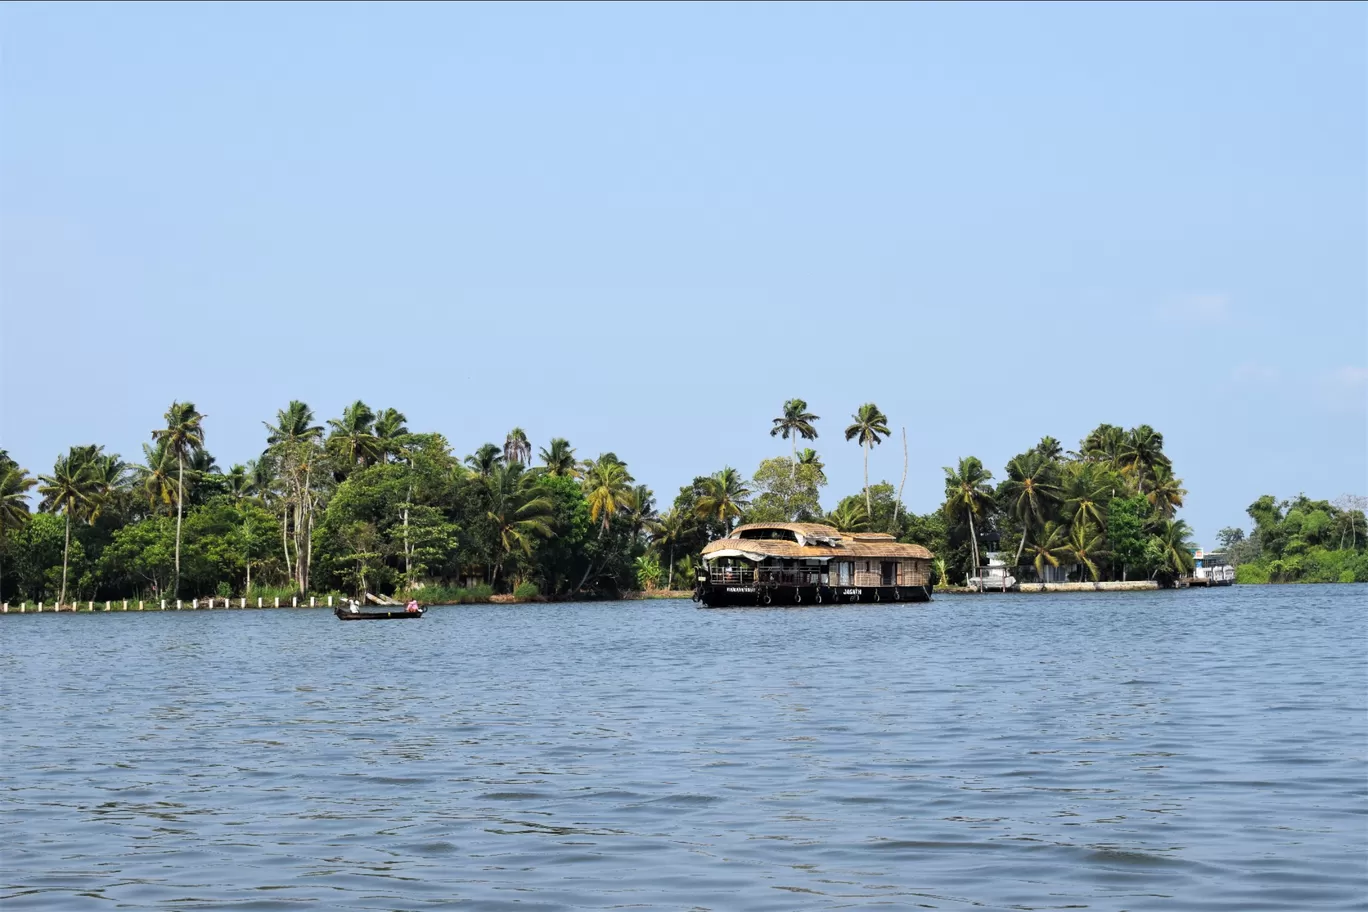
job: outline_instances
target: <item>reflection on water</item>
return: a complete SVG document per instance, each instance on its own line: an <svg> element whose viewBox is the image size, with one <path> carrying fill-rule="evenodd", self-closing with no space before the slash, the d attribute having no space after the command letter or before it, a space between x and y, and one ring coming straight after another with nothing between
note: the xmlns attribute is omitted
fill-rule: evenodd
<svg viewBox="0 0 1368 912"><path fill-rule="evenodd" d="M7 772L0 807L5 843L0 889L4 909L424 909L463 904L484 910L589 908L767 910L886 907L948 909L1368 909L1368 841L1365 587L1237 588L1207 592L945 597L929 605L699 611L687 602L435 609L419 624L338 624L326 610L25 616L0 619L0 737Z"/></svg>

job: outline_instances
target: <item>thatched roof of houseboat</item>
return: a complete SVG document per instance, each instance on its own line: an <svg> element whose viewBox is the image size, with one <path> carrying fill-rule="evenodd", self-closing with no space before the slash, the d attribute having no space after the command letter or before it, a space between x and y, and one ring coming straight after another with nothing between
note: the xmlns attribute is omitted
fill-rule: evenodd
<svg viewBox="0 0 1368 912"><path fill-rule="evenodd" d="M909 559L930 560L934 555L922 545L898 543L893 536L885 533L841 532L828 525L813 523L763 523L741 525L726 537L709 543L702 551L704 557L730 551L781 559L847 558L854 559ZM788 531L796 534L801 542L782 539L743 537L746 532L761 532L766 530Z"/></svg>

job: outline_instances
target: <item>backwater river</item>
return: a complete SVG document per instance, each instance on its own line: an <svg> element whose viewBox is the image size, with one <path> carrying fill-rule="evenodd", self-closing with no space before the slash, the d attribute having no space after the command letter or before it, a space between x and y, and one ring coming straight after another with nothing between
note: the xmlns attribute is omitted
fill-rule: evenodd
<svg viewBox="0 0 1368 912"><path fill-rule="evenodd" d="M1368 910L1368 586L1238 587L1211 591L945 596L928 604L703 610L686 601L434 608L422 620L340 623L325 609L0 617L0 904L4 909L339 910L732 910L883 909Z"/></svg>

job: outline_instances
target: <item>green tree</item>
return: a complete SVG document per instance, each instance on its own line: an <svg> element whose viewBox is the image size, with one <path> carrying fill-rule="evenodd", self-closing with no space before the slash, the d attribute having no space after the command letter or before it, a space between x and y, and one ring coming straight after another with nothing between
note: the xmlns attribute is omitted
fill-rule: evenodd
<svg viewBox="0 0 1368 912"><path fill-rule="evenodd" d="M323 426L314 424L314 413L303 401L292 400L285 410L278 410L275 425L263 421L268 431L268 453L282 478L286 491L279 501L282 512L282 544L285 552L286 568L293 576L295 588L301 593L308 592L313 549L313 530L316 501L313 483L314 470L322 453ZM292 556L287 539L292 532L294 551Z"/></svg>
<svg viewBox="0 0 1368 912"><path fill-rule="evenodd" d="M988 483L993 476L975 456L960 458L957 468L944 467L946 477L945 488L946 498L943 508L949 521L956 522L963 521L967 523L975 573L981 564L978 546L978 535L974 522L975 516L983 518L994 505L993 489Z"/></svg>
<svg viewBox="0 0 1368 912"><path fill-rule="evenodd" d="M814 449L809 448L805 448L798 453L798 465L803 466L811 466L816 470L817 476L821 485L827 484L827 477L824 470L824 464L820 456Z"/></svg>
<svg viewBox="0 0 1368 912"><path fill-rule="evenodd" d="M696 502L696 515L701 519L714 519L721 524L725 532L730 530L733 519L740 517L749 503L750 490L736 470L728 466L710 476L705 480L702 491Z"/></svg>
<svg viewBox="0 0 1368 912"><path fill-rule="evenodd" d="M1047 518L1063 497L1063 492L1058 482L1056 464L1035 449L1014 457L1007 465L1007 477L999 489L999 497L1010 513L1022 525L1022 533L1014 564L1019 565L1026 541L1032 530L1043 526Z"/></svg>
<svg viewBox="0 0 1368 912"><path fill-rule="evenodd" d="M860 502L861 498L853 497L847 497L838 504L837 508L827 515L826 522L844 533L854 533L868 530L870 518L866 505Z"/></svg>
<svg viewBox="0 0 1368 912"><path fill-rule="evenodd" d="M773 427L770 432L771 436L778 436L791 441L792 463L795 467L798 463L797 442L800 437L808 441L819 436L812 422L820 420L818 416L809 412L807 404L804 400L796 398L785 401L783 408L783 416L773 419Z"/></svg>
<svg viewBox="0 0 1368 912"><path fill-rule="evenodd" d="M1100 578L1100 569L1099 562L1105 561L1110 553L1106 548L1106 536L1103 531L1086 522L1073 524L1063 546L1063 552L1071 562L1076 563L1086 570L1095 582Z"/></svg>
<svg viewBox="0 0 1368 912"><path fill-rule="evenodd" d="M1156 513L1166 519L1172 519L1177 509L1183 505L1186 492L1181 485L1181 480L1174 477L1171 467L1168 463L1158 463L1150 469L1151 485L1146 497Z"/></svg>
<svg viewBox="0 0 1368 912"><path fill-rule="evenodd" d="M368 405L359 399L343 409L341 419L329 419L327 423L331 429L327 441L327 449L339 465L345 466L347 471L357 466L368 466L380 460L384 449L380 440L374 433L375 413Z"/></svg>
<svg viewBox="0 0 1368 912"><path fill-rule="evenodd" d="M846 428L845 437L846 441L857 440L864 451L864 475L867 511L872 517L873 509L869 496L868 459L870 449L892 433L887 426L887 418L874 403L865 403L853 416L853 423Z"/></svg>
<svg viewBox="0 0 1368 912"><path fill-rule="evenodd" d="M1153 551L1157 552L1158 560L1154 562L1157 568L1154 573L1167 575L1176 578L1190 574L1195 566L1193 554L1195 548L1189 540L1191 529L1184 520L1162 520L1159 525L1152 539Z"/></svg>
<svg viewBox="0 0 1368 912"><path fill-rule="evenodd" d="M516 551L521 551L524 556L530 557L535 539L549 537L553 532L550 522L554 509L553 503L536 485L536 476L525 473L520 462L498 468L490 479L493 505L486 516L496 527L502 558L495 566L495 581L504 562Z"/></svg>
<svg viewBox="0 0 1368 912"><path fill-rule="evenodd" d="M64 604L66 600L69 559L71 547L71 519L83 520L90 515L97 488L91 456L95 447L71 447L69 452L56 460L52 474L39 477L40 485L38 490L42 498L40 509L53 513L61 513L65 520L62 572L58 604Z"/></svg>
<svg viewBox="0 0 1368 912"><path fill-rule="evenodd" d="M1063 448L1060 442L1055 438L1047 435L1042 438L1033 450L1046 460L1052 462L1057 462L1064 457L1064 453Z"/></svg>
<svg viewBox="0 0 1368 912"><path fill-rule="evenodd" d="M1031 536L1027 552L1028 561L1035 569L1039 581L1044 582L1046 577L1046 566L1058 568L1061 557L1069 554L1066 543L1067 537L1066 527L1051 521L1047 522Z"/></svg>
<svg viewBox="0 0 1368 912"><path fill-rule="evenodd" d="M7 453L0 451L0 561L8 541L8 533L21 527L31 519L27 493L39 482L30 476L28 471L9 458ZM3 567L0 565L0 597L3 597Z"/></svg>
<svg viewBox="0 0 1368 912"><path fill-rule="evenodd" d="M550 442L549 448L542 448L539 455L543 462L547 473L554 476L578 477L579 471L574 449L570 445L569 441L563 438L553 438Z"/></svg>
<svg viewBox="0 0 1368 912"><path fill-rule="evenodd" d="M175 458L178 468L176 501L177 505L176 564L171 594L173 598L179 596L180 545L184 498L184 470L186 459L193 453L204 448L203 415L197 411L192 403L172 402L165 415L166 427L152 431L152 439L163 446L168 456Z"/></svg>
<svg viewBox="0 0 1368 912"><path fill-rule="evenodd" d="M397 457L403 452L404 442L409 433L406 423L407 419L403 413L393 408L386 408L377 414L372 429L381 462Z"/></svg>
<svg viewBox="0 0 1368 912"><path fill-rule="evenodd" d="M524 431L519 427L515 427L507 435L503 452L505 464L514 464L525 465L530 464L531 459L532 447Z"/></svg>
<svg viewBox="0 0 1368 912"><path fill-rule="evenodd" d="M1128 498L1114 498L1109 501L1107 508L1108 521L1106 527L1108 540L1113 558L1122 566L1122 580L1127 578L1127 567L1143 567L1148 537L1146 527L1151 517L1152 508L1144 496L1138 494Z"/></svg>
<svg viewBox="0 0 1368 912"><path fill-rule="evenodd" d="M498 467L504 464L504 456L499 447L492 443L485 443L473 454L465 458L465 464L482 477L490 477Z"/></svg>
<svg viewBox="0 0 1368 912"><path fill-rule="evenodd" d="M623 463L612 452L599 455L598 459L586 461L582 470L582 483L590 511L591 521L601 522L602 529L606 531L609 527L611 518L621 510L630 494L634 480Z"/></svg>
<svg viewBox="0 0 1368 912"><path fill-rule="evenodd" d="M1126 432L1118 454L1119 466L1136 481L1137 489L1141 494L1146 493L1145 481L1151 477L1158 466L1168 466L1169 462L1163 451L1163 436L1148 425L1143 424Z"/></svg>
<svg viewBox="0 0 1368 912"><path fill-rule="evenodd" d="M748 517L749 522L783 522L792 521L807 522L814 521L822 515L819 499L819 490L823 482L819 469L811 464L793 464L788 458L779 457L762 461L752 480L754 495Z"/></svg>

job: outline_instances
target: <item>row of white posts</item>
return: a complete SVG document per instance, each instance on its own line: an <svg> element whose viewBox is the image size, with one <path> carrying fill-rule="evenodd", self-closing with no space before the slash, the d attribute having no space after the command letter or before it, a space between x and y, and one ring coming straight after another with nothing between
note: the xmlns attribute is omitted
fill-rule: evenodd
<svg viewBox="0 0 1368 912"><path fill-rule="evenodd" d="M116 609L112 600L106 600L103 611L121 610L130 611L130 602L122 599L121 608ZM54 604L48 609L54 612L59 611L77 611L78 607L73 603L68 609ZM216 598L205 599L207 609L215 609ZM199 598L190 602L190 610L200 610ZM0 604L0 613L10 613L9 602ZM18 613L27 613L28 602L23 602L17 608ZM159 607L152 610L168 610L168 600L161 600ZM184 610L183 601L178 599L174 605L174 610ZM239 598L239 609L247 608L247 598ZM87 610L93 612L97 610L95 601L89 601ZM222 608L231 608L231 599L224 597ZM141 611L145 610L145 602L138 600L136 610ZM256 608L265 608L263 598L258 596ZM293 596L290 600L290 607L298 607L298 598ZM45 610L44 603L39 601L35 610L40 613ZM310 596L309 607L317 607L316 597ZM333 607L333 598L330 594L327 598L327 607ZM275 597L273 607L277 608L281 607L279 597Z"/></svg>

